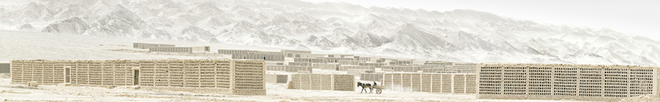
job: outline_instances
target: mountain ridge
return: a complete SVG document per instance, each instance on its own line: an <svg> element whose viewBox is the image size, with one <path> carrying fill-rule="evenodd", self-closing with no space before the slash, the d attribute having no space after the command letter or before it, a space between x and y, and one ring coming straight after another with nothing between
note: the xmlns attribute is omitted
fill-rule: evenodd
<svg viewBox="0 0 660 102"><path fill-rule="evenodd" d="M114 36L133 38L162 39L196 42L226 43L257 46L273 46L288 49L358 53L367 53L394 57L465 62L506 62L529 63L564 63L609 64L660 65L660 47L656 45L659 41L636 35L625 34L607 29L597 29L559 25L541 24L527 20L519 20L486 12L464 9L442 12L419 9L415 10L400 8L364 7L346 3L312 3L295 0L222 0L189 2L183 3L179 1L160 0L109 1L105 0L78 2L57 2L53 0L43 0L28 3L15 10L1 10L3 15L12 14L18 16L0 16L0 23L13 27L4 29L34 29L44 32L60 32L87 35ZM51 9L57 7L72 7L65 9ZM48 23L44 26L33 25L34 24Z"/></svg>

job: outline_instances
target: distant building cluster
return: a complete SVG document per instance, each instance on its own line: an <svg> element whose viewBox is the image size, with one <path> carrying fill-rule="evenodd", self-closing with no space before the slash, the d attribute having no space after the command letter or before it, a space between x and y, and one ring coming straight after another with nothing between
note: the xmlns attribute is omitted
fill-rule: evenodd
<svg viewBox="0 0 660 102"><path fill-rule="evenodd" d="M474 63L461 63L438 61L425 61L405 59L397 59L378 57L372 57L342 54L317 54L310 51L291 50L269 51L219 49L217 54L231 55L231 59L266 60L265 67L266 71L277 71L293 73L300 73L300 75L289 75L287 79L295 84L292 89L310 89L304 82L310 80L305 77L300 77L313 72L314 69L318 70L335 71L345 71L349 75L357 77L365 77L359 80L383 82L389 82L382 84L392 87L412 88L410 84L392 83L394 82L410 82L418 78L410 77L406 78L386 77L382 77L385 75L390 75L394 73L414 73L410 75L443 74L453 75L455 74L466 75L464 74L473 75L477 72L478 64ZM135 43L136 48L145 48L150 47L150 51L164 52L156 48L172 50L177 51L181 50L182 53L190 53L190 51L177 48L173 45L161 44L151 44ZM281 74L280 77L270 76L267 82L281 82L283 76ZM477 77L460 77L472 83ZM314 79L317 74L311 74L310 78ZM344 84L354 86L352 81ZM474 93L474 91L463 91L469 93ZM464 86L461 87L473 89L473 87L468 87ZM389 81L384 81L384 78L389 78ZM392 78L399 80L393 82ZM448 83L452 85L453 80Z"/></svg>
<svg viewBox="0 0 660 102"><path fill-rule="evenodd" d="M224 54L231 55L233 59L255 59L268 61L265 69L272 71L301 72L310 72L314 69L337 71L347 71L353 69L365 69L361 72L367 71L374 72L374 70L379 69L386 72L414 72L437 73L476 73L477 65L476 63L459 63L435 61L422 61L398 59L393 59L374 57L365 57L352 55L338 54L314 54L310 51L284 50L277 52L258 51L250 50L231 50L219 49L217 54Z"/></svg>
<svg viewBox="0 0 660 102"><path fill-rule="evenodd" d="M133 46L133 48L140 49L148 49L150 53L151 52L156 52L175 53L203 53L210 52L210 46L204 46L186 47L176 47L175 45L167 44L158 44L140 43L134 43Z"/></svg>
<svg viewBox="0 0 660 102"><path fill-rule="evenodd" d="M148 88L160 88L185 91L223 93L245 95L266 95L265 83L286 83L289 89L354 91L358 81L375 82L386 89L397 90L436 93L469 94L476 94L477 98L488 99L527 99L550 100L593 100L610 101L628 97L636 97L644 95L658 95L660 91L660 71L658 67L610 65L545 64L490 64L465 63L438 61L429 61L362 56L342 54L319 54L308 51L291 50L269 51L218 49L217 54L230 55L232 60L108 60L104 61L82 60L75 61L63 60L48 61L44 60L15 60L10 63L0 63L0 73L11 73L12 83L25 84L35 83L42 84L62 84L113 86L118 85L139 85ZM147 49L151 52L182 53L210 53L210 46L188 47L175 47L175 45L163 44L134 43L134 49ZM346 72L348 74L318 74L314 71ZM266 74L267 71L280 73L278 74Z"/></svg>
<svg viewBox="0 0 660 102"><path fill-rule="evenodd" d="M267 61L285 61L283 53L279 52L271 52L259 51L241 50L218 50L218 54L224 54L231 55L231 58L234 59L259 59Z"/></svg>

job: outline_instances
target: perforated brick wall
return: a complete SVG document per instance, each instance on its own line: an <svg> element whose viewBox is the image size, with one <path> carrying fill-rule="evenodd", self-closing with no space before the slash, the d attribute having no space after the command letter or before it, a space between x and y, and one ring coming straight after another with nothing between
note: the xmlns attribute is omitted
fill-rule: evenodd
<svg viewBox="0 0 660 102"><path fill-rule="evenodd" d="M175 47L175 45L171 44L157 44L141 43L134 43L133 46L133 48L144 49L154 48L161 47Z"/></svg>
<svg viewBox="0 0 660 102"><path fill-rule="evenodd" d="M431 89L433 88L432 85L434 80L433 79L434 74L421 74L421 92L430 92L434 91Z"/></svg>
<svg viewBox="0 0 660 102"><path fill-rule="evenodd" d="M465 75L454 75L453 88L454 92L452 93L465 93Z"/></svg>
<svg viewBox="0 0 660 102"><path fill-rule="evenodd" d="M455 88L452 88L454 84L453 83L453 75L449 74L442 74L441 87L441 93L451 93L455 92L452 90Z"/></svg>
<svg viewBox="0 0 660 102"><path fill-rule="evenodd" d="M642 66L606 65L586 65L564 64L485 64L480 66L479 71L479 79L477 92L479 93L478 98L517 99L542 99L546 100L563 99L613 101L619 100L622 98L658 93L658 67ZM472 90L466 90L467 93Z"/></svg>
<svg viewBox="0 0 660 102"><path fill-rule="evenodd" d="M421 92L422 82L421 73L415 73L411 74L411 85L412 91L419 92Z"/></svg>
<svg viewBox="0 0 660 102"><path fill-rule="evenodd" d="M416 72L422 68L418 66L406 65L407 66L399 65L391 66L389 65L385 65L387 66L382 66L382 69L387 71L402 72Z"/></svg>
<svg viewBox="0 0 660 102"><path fill-rule="evenodd" d="M265 72L264 67L264 63L266 63L262 60L234 60L233 63L234 68L233 69L234 74L233 75L233 80L234 94L245 95L266 95L266 91L264 79Z"/></svg>
<svg viewBox="0 0 660 102"><path fill-rule="evenodd" d="M266 74L265 79L266 83L276 83L277 81L277 75L273 74Z"/></svg>
<svg viewBox="0 0 660 102"><path fill-rule="evenodd" d="M320 86L321 90L332 90L333 82L332 77L333 79L333 75L327 74L323 74L319 75L320 77Z"/></svg>
<svg viewBox="0 0 660 102"><path fill-rule="evenodd" d="M354 60L339 60L339 63L342 65L359 65L360 61Z"/></svg>
<svg viewBox="0 0 660 102"><path fill-rule="evenodd" d="M383 79L382 83L386 88L395 89L400 89L403 91L426 92L437 93L447 93L470 94L475 94L477 86L476 81L476 74L467 74L463 73L455 74L426 73L425 73L383 73Z"/></svg>
<svg viewBox="0 0 660 102"><path fill-rule="evenodd" d="M334 75L333 76L333 90L338 91L355 91L356 84L355 79L353 75L344 75L336 74Z"/></svg>
<svg viewBox="0 0 660 102"><path fill-rule="evenodd" d="M339 70L337 71L347 71L349 69L360 69L369 70L373 70L376 68L373 66L365 66L349 65L341 65L340 67L339 65Z"/></svg>
<svg viewBox="0 0 660 102"><path fill-rule="evenodd" d="M192 47L151 47L153 48L149 48L149 52L161 52L178 53L192 53L193 51Z"/></svg>
<svg viewBox="0 0 660 102"><path fill-rule="evenodd" d="M442 74L426 74L424 75L428 75L432 76L431 83L431 87L432 93L442 93L442 88L443 82L442 84L443 76Z"/></svg>
<svg viewBox="0 0 660 102"><path fill-rule="evenodd" d="M270 71L286 71L286 65L266 65L267 70Z"/></svg>
<svg viewBox="0 0 660 102"><path fill-rule="evenodd" d="M393 82L393 75L395 74L383 74L383 78L382 85L386 87L387 89L387 87L392 88L395 86Z"/></svg>
<svg viewBox="0 0 660 102"><path fill-rule="evenodd" d="M354 76L350 75L328 74L292 74L292 79L290 83L291 85L290 89L316 90L326 90L345 91L349 91L354 90L353 85L355 83L354 78Z"/></svg>
<svg viewBox="0 0 660 102"><path fill-rule="evenodd" d="M202 90L196 90L207 88L230 89L228 93L232 94L251 95L265 95L265 69L263 60L219 60L189 59L185 60L171 59L166 60L82 60L72 61L56 60L52 61L48 60L16 60L12 61L15 68L12 69L12 83L21 84L25 84L30 81L36 81L42 84L50 84L65 83L65 79L69 78L69 83L76 85L91 85L110 86L133 85L139 85L144 87L165 88L181 88L192 91L199 92L205 92ZM65 69L69 69L69 74L65 75ZM138 77L134 76L139 69Z"/></svg>
<svg viewBox="0 0 660 102"><path fill-rule="evenodd" d="M289 72L312 72L312 70L313 70L311 66L295 66L287 65L286 68L286 70L284 71Z"/></svg>
<svg viewBox="0 0 660 102"><path fill-rule="evenodd" d="M338 70L338 69L340 65L341 64L337 64L321 63L312 63L312 67L315 69L330 70Z"/></svg>

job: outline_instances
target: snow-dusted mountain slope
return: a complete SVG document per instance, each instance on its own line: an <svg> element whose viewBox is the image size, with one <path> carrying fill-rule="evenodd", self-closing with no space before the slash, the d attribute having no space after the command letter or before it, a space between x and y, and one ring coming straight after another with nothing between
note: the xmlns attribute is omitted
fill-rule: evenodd
<svg viewBox="0 0 660 102"><path fill-rule="evenodd" d="M659 65L660 57L658 41L637 35L625 34L610 30L544 24L504 17L489 13L471 10L454 10L445 12L396 8L363 7L345 3L312 3L293 0L197 0L193 1L145 0L42 0L19 5L15 8L4 7L0 21L2 29L66 33L86 35L115 36L133 38L162 39L195 42L207 42L285 48L318 51L328 51L340 53L369 54L408 58L470 62L516 62L612 64Z"/></svg>
<svg viewBox="0 0 660 102"><path fill-rule="evenodd" d="M139 42L177 44L177 46L207 46L211 45L210 43L190 42L155 39L141 39L107 36L80 35L67 33L50 33L38 32L10 31L0 30L0 61L8 61L21 59L28 60L40 59L55 60L70 60L74 59L85 60L104 60L127 59L165 59L169 58L190 59L198 59L215 58L219 59L231 57L224 55L213 55L209 54L204 56L200 55L180 54L168 54L150 53L145 50L134 50L132 47L132 43ZM214 48L254 49L254 47L246 47L228 44L210 46Z"/></svg>

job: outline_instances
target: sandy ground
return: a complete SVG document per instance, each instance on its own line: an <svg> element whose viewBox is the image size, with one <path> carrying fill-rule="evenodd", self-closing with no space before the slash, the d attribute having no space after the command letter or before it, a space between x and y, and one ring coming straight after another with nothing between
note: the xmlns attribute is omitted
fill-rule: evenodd
<svg viewBox="0 0 660 102"><path fill-rule="evenodd" d="M203 94L177 91L161 90L154 90L140 89L133 86L122 86L113 88L99 87L73 86L41 85L37 87L27 87L24 85L10 84L11 80L6 74L0 80L0 101L4 100L11 101L249 101L288 102L326 101L349 101L353 102L376 101L390 101L394 102L405 101L491 101L501 102L522 101L552 101L550 100L495 100L475 99L475 94L437 94L421 92L411 92L384 90L383 94L368 94L360 93L358 89L355 91L339 91L317 90L303 90L285 89L286 84L279 84L267 83L267 95L259 95L255 96L239 95Z"/></svg>

